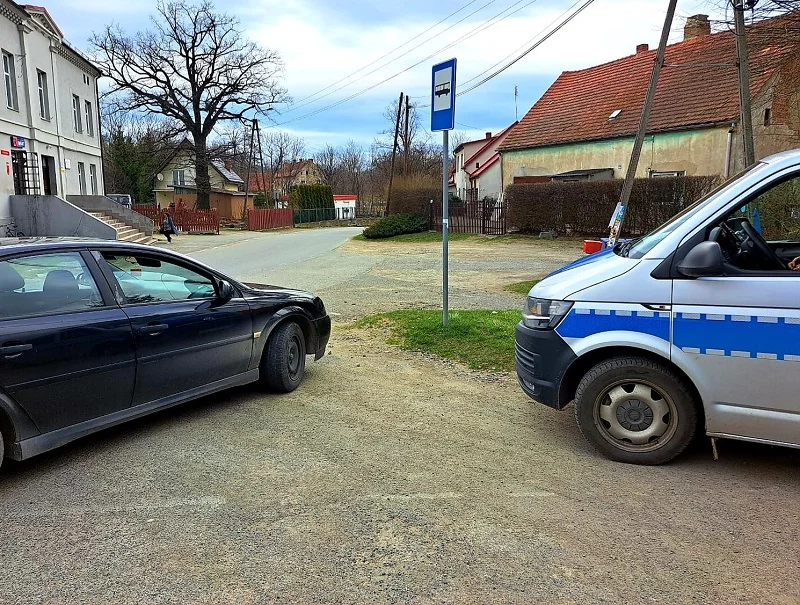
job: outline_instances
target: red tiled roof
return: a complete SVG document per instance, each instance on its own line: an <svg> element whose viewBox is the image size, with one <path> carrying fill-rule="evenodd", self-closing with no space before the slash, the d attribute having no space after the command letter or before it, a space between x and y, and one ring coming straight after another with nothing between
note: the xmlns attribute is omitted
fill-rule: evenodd
<svg viewBox="0 0 800 605"><path fill-rule="evenodd" d="M654 49L583 70L563 72L508 136L500 147L502 151L633 135L637 128L656 54ZM738 119L739 108L735 37L729 30L668 46L648 127L651 132L730 122ZM800 12L788 16L761 21L748 27L749 56L752 95L761 90L781 65L800 49ZM619 109L619 116L609 121L610 115Z"/></svg>
<svg viewBox="0 0 800 605"><path fill-rule="evenodd" d="M513 124L507 127L495 135L487 139L484 139L485 144L468 158L465 160L464 165L467 166L471 165L474 160L487 149L490 147L507 134L518 122L514 122Z"/></svg>
<svg viewBox="0 0 800 605"><path fill-rule="evenodd" d="M469 175L471 179L477 178L486 170L491 166L495 164L500 159L500 155L496 152L492 157L477 169Z"/></svg>

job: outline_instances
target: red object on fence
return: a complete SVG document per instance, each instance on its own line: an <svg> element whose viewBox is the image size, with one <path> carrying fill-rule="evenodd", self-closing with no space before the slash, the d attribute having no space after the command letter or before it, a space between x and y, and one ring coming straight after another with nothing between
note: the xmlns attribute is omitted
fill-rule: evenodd
<svg viewBox="0 0 800 605"><path fill-rule="evenodd" d="M256 231L286 227L291 227L294 223L293 209L248 209L247 216L247 226L248 230Z"/></svg>
<svg viewBox="0 0 800 605"><path fill-rule="evenodd" d="M583 247L583 252L587 254L592 254L598 252L602 249L603 245L601 241L597 240L584 240Z"/></svg>
<svg viewBox="0 0 800 605"><path fill-rule="evenodd" d="M186 233L197 232L214 233L219 234L219 213L217 209L203 210L189 209L179 205L175 210L169 211L177 228ZM155 224L157 229L160 228L162 215L165 209L161 209L156 205L135 205L132 209L136 212L151 219Z"/></svg>

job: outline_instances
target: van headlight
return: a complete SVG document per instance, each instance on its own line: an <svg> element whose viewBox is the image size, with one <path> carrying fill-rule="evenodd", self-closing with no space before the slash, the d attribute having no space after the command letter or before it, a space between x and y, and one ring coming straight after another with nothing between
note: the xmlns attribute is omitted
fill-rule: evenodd
<svg viewBox="0 0 800 605"><path fill-rule="evenodd" d="M523 324L529 328L540 329L550 329L555 328L566 315L572 307L574 303L572 302L544 299L532 297L528 297L523 310Z"/></svg>

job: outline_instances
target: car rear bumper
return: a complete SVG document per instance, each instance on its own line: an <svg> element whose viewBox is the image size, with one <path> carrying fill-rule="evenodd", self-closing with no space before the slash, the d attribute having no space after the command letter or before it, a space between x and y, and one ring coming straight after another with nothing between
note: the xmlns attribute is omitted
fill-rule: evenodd
<svg viewBox="0 0 800 605"><path fill-rule="evenodd" d="M316 349L314 353L316 361L323 357L330 337L331 329L331 318L327 315L318 319L313 322L317 338Z"/></svg>
<svg viewBox="0 0 800 605"><path fill-rule="evenodd" d="M528 328L521 322L517 325L515 337L515 357L518 379L522 390L535 401L556 409L562 409L569 401L562 401L561 392L561 383L567 370L577 357L567 343L553 330L539 330Z"/></svg>

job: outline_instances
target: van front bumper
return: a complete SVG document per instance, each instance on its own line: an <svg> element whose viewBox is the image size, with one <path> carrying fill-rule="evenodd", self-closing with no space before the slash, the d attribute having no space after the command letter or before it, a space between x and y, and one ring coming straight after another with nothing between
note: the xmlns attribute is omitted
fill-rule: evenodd
<svg viewBox="0 0 800 605"><path fill-rule="evenodd" d="M515 357L518 380L523 391L535 401L556 409L562 409L570 401L562 401L561 392L561 384L568 368L577 358L573 351L554 329L540 330L528 328L521 322L516 326L515 341Z"/></svg>

